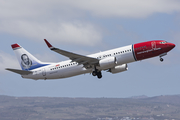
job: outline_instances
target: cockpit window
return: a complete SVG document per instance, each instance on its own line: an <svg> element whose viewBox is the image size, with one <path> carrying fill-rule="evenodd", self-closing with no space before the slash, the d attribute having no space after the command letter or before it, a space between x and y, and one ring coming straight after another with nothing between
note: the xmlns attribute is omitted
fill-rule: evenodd
<svg viewBox="0 0 180 120"><path fill-rule="evenodd" d="M166 41L162 41L164 42L160 42L160 44L164 44L168 42Z"/></svg>

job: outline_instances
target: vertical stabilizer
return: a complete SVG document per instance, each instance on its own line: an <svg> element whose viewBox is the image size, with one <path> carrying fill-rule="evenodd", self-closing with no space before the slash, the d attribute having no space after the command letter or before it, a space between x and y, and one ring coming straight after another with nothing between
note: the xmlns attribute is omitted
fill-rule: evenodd
<svg viewBox="0 0 180 120"><path fill-rule="evenodd" d="M35 69L41 67L48 65L49 64L44 64L36 58L22 47L21 46L17 44L12 44L14 45L11 45L13 50L14 50L15 53L20 65L22 69L22 70L26 70L26 71Z"/></svg>

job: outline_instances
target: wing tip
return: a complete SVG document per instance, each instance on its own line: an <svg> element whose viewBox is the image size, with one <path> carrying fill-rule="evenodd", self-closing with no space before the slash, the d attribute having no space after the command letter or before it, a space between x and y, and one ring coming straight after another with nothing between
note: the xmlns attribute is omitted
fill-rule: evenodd
<svg viewBox="0 0 180 120"><path fill-rule="evenodd" d="M44 40L45 42L49 48L50 48L54 47L45 39Z"/></svg>

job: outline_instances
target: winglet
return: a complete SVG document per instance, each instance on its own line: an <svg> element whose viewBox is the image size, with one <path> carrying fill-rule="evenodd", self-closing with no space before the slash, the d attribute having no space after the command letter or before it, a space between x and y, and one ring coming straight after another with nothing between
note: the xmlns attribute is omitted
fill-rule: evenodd
<svg viewBox="0 0 180 120"><path fill-rule="evenodd" d="M54 48L45 38L44 40L49 48L51 49Z"/></svg>

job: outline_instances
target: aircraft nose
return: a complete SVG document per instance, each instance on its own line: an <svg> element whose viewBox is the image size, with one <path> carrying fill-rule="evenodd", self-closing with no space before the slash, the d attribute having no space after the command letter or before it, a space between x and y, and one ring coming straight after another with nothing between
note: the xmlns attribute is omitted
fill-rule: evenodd
<svg viewBox="0 0 180 120"><path fill-rule="evenodd" d="M169 46L173 49L176 45L172 43L169 43Z"/></svg>
<svg viewBox="0 0 180 120"><path fill-rule="evenodd" d="M168 43L168 47L171 49L173 49L176 45L172 43Z"/></svg>

